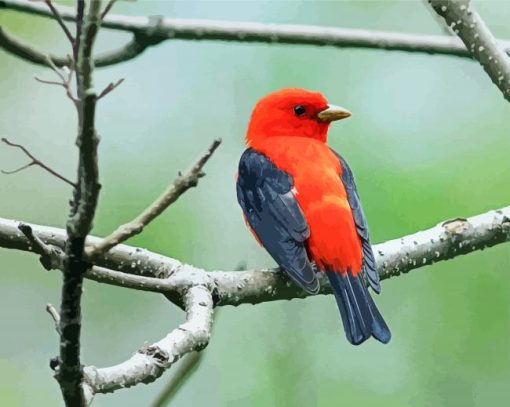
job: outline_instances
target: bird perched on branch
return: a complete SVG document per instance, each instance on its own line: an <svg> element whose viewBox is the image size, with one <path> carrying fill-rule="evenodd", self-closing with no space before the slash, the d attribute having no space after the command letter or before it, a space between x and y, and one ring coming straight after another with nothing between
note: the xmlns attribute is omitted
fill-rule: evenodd
<svg viewBox="0 0 510 407"><path fill-rule="evenodd" d="M237 197L248 225L255 237L293 281L312 295L319 291L319 282L311 261L328 277L340 311L346 336L350 343L357 345L372 336L384 343L390 342L391 334L368 291L367 284L378 294L381 289L375 261L370 242L368 229L352 173L344 159L327 145L327 134L331 122L349 117L351 113L345 109L331 104L320 94L301 89L284 89L265 96L255 105L246 136L247 148L240 159L237 183Z"/></svg>

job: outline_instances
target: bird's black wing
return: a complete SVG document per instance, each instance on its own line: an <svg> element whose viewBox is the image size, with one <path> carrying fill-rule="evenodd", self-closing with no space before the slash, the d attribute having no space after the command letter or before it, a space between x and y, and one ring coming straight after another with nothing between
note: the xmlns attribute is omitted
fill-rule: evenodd
<svg viewBox="0 0 510 407"><path fill-rule="evenodd" d="M363 272L373 290L379 294L381 290L380 281L375 260L370 241L368 226L361 204L352 172L346 161L337 153L331 149L331 150L339 159L342 169L342 181L346 191L348 200L352 211L358 234L362 242L363 260Z"/></svg>
<svg viewBox="0 0 510 407"><path fill-rule="evenodd" d="M319 289L319 282L308 257L304 242L309 236L309 229L301 209L292 191L293 185L293 180L288 174L280 170L264 155L252 149L247 149L243 154L240 160L237 184L237 198L248 223L257 236L260 242L279 265L298 284L309 293L316 293Z"/></svg>

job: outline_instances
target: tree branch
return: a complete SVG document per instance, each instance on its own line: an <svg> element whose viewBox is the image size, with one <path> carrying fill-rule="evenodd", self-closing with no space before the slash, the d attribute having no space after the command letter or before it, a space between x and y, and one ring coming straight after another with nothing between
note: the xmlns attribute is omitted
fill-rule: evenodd
<svg viewBox="0 0 510 407"><path fill-rule="evenodd" d="M63 251L59 248L54 246L46 245L39 237L34 234L32 229L30 225L23 223L19 223L18 228L26 237L34 252L40 255L40 261L43 266L46 270L59 269L63 268Z"/></svg>
<svg viewBox="0 0 510 407"><path fill-rule="evenodd" d="M47 65L46 59L50 58L56 66L60 67L65 66L69 66L69 60L65 57L48 54L43 53L19 39L3 30L0 25L0 47L6 51L27 61L44 66ZM143 41L143 35L134 35L131 40L119 49L103 53L96 57L95 62L95 67L103 67L113 65L133 59L145 51L149 47L149 43Z"/></svg>
<svg viewBox="0 0 510 407"><path fill-rule="evenodd" d="M474 7L469 0L428 0L437 14L444 18L446 24L458 35L472 55L482 66L493 82L501 91L506 100L510 102L510 59L503 49L496 41L492 34Z"/></svg>
<svg viewBox="0 0 510 407"><path fill-rule="evenodd" d="M85 272L86 277L100 282L138 289L168 293L173 292L184 301L184 306L193 316L193 307L189 303L201 303L187 297L184 293L197 292L197 296L204 297L206 306L196 307L199 313L199 326L209 326L210 320L209 304L214 295L216 306L256 303L286 299L303 298L309 295L290 282L283 274L272 270L234 272L224 271L207 272L193 266L185 265L174 259L125 245L119 245L96 260L97 266ZM373 246L381 279L387 279L418 268L498 244L510 241L510 206L466 219L460 218L443 222L430 229ZM154 380L179 357L196 349L197 343L207 344L209 330L197 329L190 333L178 328L163 340L148 348L144 348L128 361L110 368L100 369L93 367L85 368L84 394L89 402L95 393L107 392ZM25 237L19 233L17 222L0 218L0 247L38 252ZM61 248L65 245L65 230L33 225L32 228L43 243ZM327 294L331 292L326 279L321 275L321 294ZM89 237L92 246L102 240L95 237ZM160 355L158 348L165 350ZM174 338L178 342L173 348ZM182 338L183 331L187 339Z"/></svg>
<svg viewBox="0 0 510 407"><path fill-rule="evenodd" d="M1 141L9 146L18 148L28 157L32 160L31 162L26 165L15 170L9 171L1 170L2 173L8 175L16 173L22 170L34 165L38 166L42 168L49 173L61 180L74 187L75 185L74 183L57 172L45 164L30 153L24 146L10 142L7 138L2 138Z"/></svg>
<svg viewBox="0 0 510 407"><path fill-rule="evenodd" d="M186 321L160 341L148 346L144 346L133 356L123 363L110 367L99 369L93 366L84 368L85 378L84 386L88 388L89 403L94 394L112 392L119 389L133 386L140 383L150 383L160 377L162 373L183 356L193 351L200 350L207 346L212 322L213 308L213 302L210 287L199 285L189 288L184 294L185 309L187 314Z"/></svg>
<svg viewBox="0 0 510 407"><path fill-rule="evenodd" d="M52 318L54 322L56 331L59 336L61 335L60 326L60 316L58 312L53 306L53 305L48 303L46 306L46 310L48 313Z"/></svg>
<svg viewBox="0 0 510 407"><path fill-rule="evenodd" d="M44 1L58 23L61 27L71 44L74 48L75 43L75 39L74 38L62 19L62 18L59 12L55 7L51 0L44 0Z"/></svg>
<svg viewBox="0 0 510 407"><path fill-rule="evenodd" d="M470 57L470 53L458 38L446 36L405 34L377 31L301 25L271 24L187 19L175 19L159 17L138 17L118 15L106 15L102 23L102 27L133 33L135 38L122 49L99 57L96 62L96 66L105 66L131 59L142 53L148 47L158 44L163 41L176 39L189 40L229 41L234 42L330 46L342 48L363 48L452 55L462 57ZM32 62L40 63L41 59L38 51L2 31L0 26L0 45L6 50ZM0 0L0 7L45 17L52 17L51 13L39 4L20 0ZM75 10L61 5L58 9L64 20L75 21ZM510 53L510 41L500 39L499 44L505 52ZM65 59L51 56L56 64L65 63Z"/></svg>
<svg viewBox="0 0 510 407"><path fill-rule="evenodd" d="M75 69L73 60L70 55L67 56L68 64L62 66L62 72L60 69L49 56L45 56L45 60L47 64L55 73L61 80L61 82L57 82L44 80L36 76L35 77L36 80L41 83L59 85L65 89L67 97L71 100L76 107L78 107L78 100L74 97L71 84L73 77L74 69Z"/></svg>
<svg viewBox="0 0 510 407"><path fill-rule="evenodd" d="M66 406L80 407L86 405L86 394L82 386L83 372L80 357L81 312L81 298L84 275L90 266L83 257L86 236L91 230L99 193L97 150L98 139L95 128L95 111L97 96L93 86L93 73L94 65L92 50L100 23L101 0L91 0L83 24L79 23L81 30L78 34L79 46L74 49L77 87L78 129L77 144L79 151L78 178L74 191L69 218L66 225L67 237L63 262L63 276L60 325L60 359L55 366L55 376L59 383ZM83 2L78 2L78 15L83 11Z"/></svg>
<svg viewBox="0 0 510 407"><path fill-rule="evenodd" d="M104 88L98 96L97 99L98 100L102 98L114 90L121 84L124 82L124 78L122 78L114 82L112 82Z"/></svg>
<svg viewBox="0 0 510 407"><path fill-rule="evenodd" d="M226 271L212 271L208 272L193 266L184 264L175 259L145 250L121 244L95 260L97 266L86 273L86 277L103 283L157 292L179 291L194 284L202 284L212 278L215 288L215 305L239 305L245 303L258 303L285 299L302 298L309 296L292 283L281 273L274 270ZM461 218L445 221L432 228L373 246L380 277L384 280L441 261L449 260L458 256L510 241L510 206L495 211L491 211L465 219ZM39 253L18 230L18 222L0 218L0 247ZM45 226L31 225L34 232L45 244L63 249L65 245L66 232L61 229ZM320 294L329 294L330 290L327 281L323 277ZM90 236L86 240L92 245L102 242L101 238ZM129 279L128 277L146 277L147 279Z"/></svg>
<svg viewBox="0 0 510 407"><path fill-rule="evenodd" d="M221 139L215 139L207 151L199 157L190 169L183 174L179 174L178 176L161 196L132 221L121 226L99 243L86 248L86 255L92 259L100 256L111 249L115 246L142 232L145 226L157 217L189 189L197 185L199 180L204 174L202 170L204 166L221 143Z"/></svg>
<svg viewBox="0 0 510 407"><path fill-rule="evenodd" d="M113 6L115 4L116 0L109 0L109 1L102 12L100 17L102 21L109 12Z"/></svg>
<svg viewBox="0 0 510 407"><path fill-rule="evenodd" d="M173 376L167 383L160 393L156 396L155 400L151 403L151 407L162 407L170 405L173 398L187 381L188 381L200 365L204 357L206 350L198 351L189 353L181 359ZM217 308L214 313L210 329L210 336L212 336L214 332L214 328L220 312Z"/></svg>

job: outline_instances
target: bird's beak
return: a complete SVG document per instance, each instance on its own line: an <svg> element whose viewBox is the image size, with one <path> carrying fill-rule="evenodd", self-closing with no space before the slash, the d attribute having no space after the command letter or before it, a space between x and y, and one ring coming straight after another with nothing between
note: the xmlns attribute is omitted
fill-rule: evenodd
<svg viewBox="0 0 510 407"><path fill-rule="evenodd" d="M329 104L325 110L320 111L317 115L318 119L325 122L330 122L350 117L352 113L346 109L342 107Z"/></svg>

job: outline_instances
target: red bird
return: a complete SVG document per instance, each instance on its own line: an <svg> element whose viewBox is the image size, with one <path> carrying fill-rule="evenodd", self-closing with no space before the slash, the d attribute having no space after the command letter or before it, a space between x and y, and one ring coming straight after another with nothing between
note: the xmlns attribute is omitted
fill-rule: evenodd
<svg viewBox="0 0 510 407"><path fill-rule="evenodd" d="M361 205L352 173L345 160L327 145L327 133L331 122L349 117L351 113L343 108L329 104L322 94L300 89L284 89L265 96L256 105L252 114L246 137L247 148L240 159L237 183L237 197L249 227L257 239L292 280L309 293L316 294L319 289L319 282L311 261L327 275L338 305L347 339L356 346L372 336L384 343L390 342L391 333L367 290L367 282L376 293L380 292L379 278L370 242L367 224Z"/></svg>

